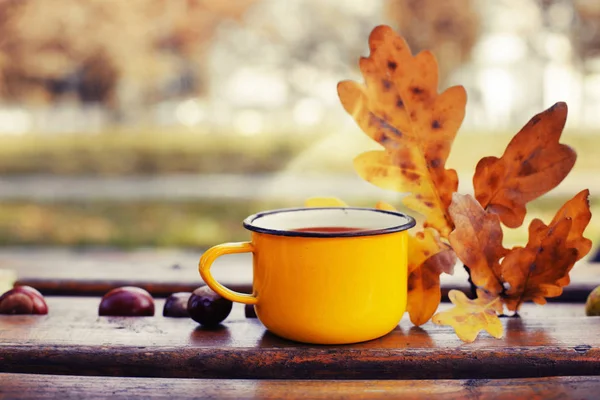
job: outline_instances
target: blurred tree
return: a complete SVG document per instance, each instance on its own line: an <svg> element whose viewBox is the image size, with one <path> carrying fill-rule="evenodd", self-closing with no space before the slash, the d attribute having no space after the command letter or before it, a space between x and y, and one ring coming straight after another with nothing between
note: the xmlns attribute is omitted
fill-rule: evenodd
<svg viewBox="0 0 600 400"><path fill-rule="evenodd" d="M475 7L475 0L387 0L386 5L389 17L397 26L398 31L404 36L414 53L427 49L433 52L438 60L440 73L440 81L443 82L454 69L469 60L473 48L478 38L480 23L480 18Z"/></svg>
<svg viewBox="0 0 600 400"><path fill-rule="evenodd" d="M207 60L211 69L210 89L213 96L223 100L230 110L222 114L230 121L234 110L269 110L264 116L271 119L264 123L264 127L280 124L288 125L291 117L304 130L303 124L314 125L328 119L334 124L338 124L337 115L323 112L329 106L342 113L335 87L339 80L359 75L357 58L368 50L364 39L375 26L382 23L383 1L305 0L262 0L245 15L243 26L230 26L220 32ZM281 113L276 117L275 108Z"/></svg>
<svg viewBox="0 0 600 400"><path fill-rule="evenodd" d="M170 92L198 92L203 93L206 89L203 79L206 75L206 51L211 43L219 24L225 19L240 21L249 7L259 0L222 0L218 1L206 0L194 0L174 1L162 0L162 7L168 16L168 24L163 34L157 41L158 48L164 51L177 54L180 58L178 67L180 79L169 86Z"/></svg>
<svg viewBox="0 0 600 400"><path fill-rule="evenodd" d="M573 37L579 57L585 61L593 58L600 57L600 0L574 0L575 9L578 21L576 33Z"/></svg>
<svg viewBox="0 0 600 400"><path fill-rule="evenodd" d="M201 90L201 86L195 86L195 82L201 82L203 56L216 28L224 19L240 17L255 0L141 0L119 1L93 0L62 0L46 1L24 0L0 0L0 99L13 102L34 103L47 103L66 97L85 102L98 102L115 107L120 91L143 103L157 100L167 95L174 95ZM182 74L187 77L175 92L167 90L171 81L179 79Z"/></svg>

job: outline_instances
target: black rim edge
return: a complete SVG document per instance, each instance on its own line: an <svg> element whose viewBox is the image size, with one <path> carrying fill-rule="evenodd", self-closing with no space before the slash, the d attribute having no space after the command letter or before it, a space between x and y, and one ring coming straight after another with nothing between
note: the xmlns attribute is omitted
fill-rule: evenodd
<svg viewBox="0 0 600 400"><path fill-rule="evenodd" d="M416 221L412 216L396 211L381 210L372 208L352 207L305 207L301 208L288 208L265 211L254 214L246 218L243 222L244 228L254 232L278 236L299 237L318 237L325 238L348 237L371 236L385 234L394 233L410 229L416 225ZM407 223L382 229L371 229L362 231L352 232L325 233L319 232L303 232L263 228L252 225L254 221L265 216L282 213L302 211L327 210L333 210L358 210L375 212L402 217L407 219Z"/></svg>

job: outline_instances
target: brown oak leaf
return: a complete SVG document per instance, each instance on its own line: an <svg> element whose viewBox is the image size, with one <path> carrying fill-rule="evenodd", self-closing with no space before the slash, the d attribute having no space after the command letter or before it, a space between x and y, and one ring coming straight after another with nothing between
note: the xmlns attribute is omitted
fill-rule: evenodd
<svg viewBox="0 0 600 400"><path fill-rule="evenodd" d="M505 294L504 301L510 311L518 311L521 304L525 301L531 300L538 304L546 304L545 298L559 296L562 292L562 288L569 283L568 274L577 260L585 256L591 247L591 242L582 236L584 230L591 218L588 200L589 190L583 190L561 208L548 226L538 219L534 219L529 226L529 239L526 247L515 247L506 256L501 264L502 276L509 286Z"/></svg>
<svg viewBox="0 0 600 400"><path fill-rule="evenodd" d="M462 86L452 87L438 95L438 74L437 63L432 53L427 50L413 56L406 42L388 26L377 26L369 37L370 56L360 60L360 67L366 86L349 80L338 83L338 94L343 106L367 135L382 145L386 150L361 154L355 160L355 169L362 178L380 187L410 194L403 199L406 206L426 216L426 225L437 229L444 238L448 235L452 227L447 211L453 193L459 187L456 171L444 168L452 144L465 115L466 93Z"/></svg>
<svg viewBox="0 0 600 400"><path fill-rule="evenodd" d="M561 207L549 225L552 226L557 223L560 219L571 219L572 223L567 240L567 246L578 249L578 260L585 256L592 249L592 241L582 236L587 226L591 219L591 212L589 206L589 190L587 189L580 192Z"/></svg>
<svg viewBox="0 0 600 400"><path fill-rule="evenodd" d="M510 142L501 158L487 157L481 159L477 165L473 180L475 196L484 209L499 215L502 223L511 228L519 227L523 222L526 212L526 204L553 189L565 178L572 168L576 159L576 152L568 146L559 143L567 115L567 104L559 102L531 119Z"/></svg>
<svg viewBox="0 0 600 400"><path fill-rule="evenodd" d="M432 320L435 324L452 326L460 339L466 342L473 342L476 338L481 330L485 330L491 335L496 338L502 338L503 334L503 327L498 315L503 312L503 308L501 298L479 289L477 292L477 298L473 300L468 299L466 295L462 292L457 290L450 290L449 297L455 307L447 311L440 312L433 316Z"/></svg>
<svg viewBox="0 0 600 400"><path fill-rule="evenodd" d="M449 211L456 228L449 234L449 241L458 258L469 267L472 282L478 287L485 287L490 293L498 295L503 291L502 276L500 265L500 261L509 251L502 246L503 234L498 215L486 212L472 196L455 193Z"/></svg>

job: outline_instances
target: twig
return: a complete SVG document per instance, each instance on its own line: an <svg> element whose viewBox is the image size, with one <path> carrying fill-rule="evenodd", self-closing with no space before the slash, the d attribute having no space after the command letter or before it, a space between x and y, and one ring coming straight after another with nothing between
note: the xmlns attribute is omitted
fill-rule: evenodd
<svg viewBox="0 0 600 400"><path fill-rule="evenodd" d="M471 275L469 267L465 265L463 265L463 266L466 271L468 275L468 282L470 285L471 295L472 299L477 298L477 287L473 282L471 278Z"/></svg>

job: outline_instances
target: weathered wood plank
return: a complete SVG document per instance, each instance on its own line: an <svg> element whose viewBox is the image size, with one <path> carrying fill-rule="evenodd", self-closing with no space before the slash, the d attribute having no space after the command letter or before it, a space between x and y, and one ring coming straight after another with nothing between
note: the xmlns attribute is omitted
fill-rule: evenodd
<svg viewBox="0 0 600 400"><path fill-rule="evenodd" d="M36 249L36 251L0 251L0 267L13 269L17 274L17 284L34 286L44 294L61 295L102 295L113 288L125 285L132 285L144 288L156 296L166 296L177 291L190 291L203 284L197 267L201 251L138 250L129 252L102 250L78 252L65 249ZM220 258L214 263L213 272L216 278L235 290L251 292L252 272L251 255L239 254Z"/></svg>
<svg viewBox="0 0 600 400"><path fill-rule="evenodd" d="M205 330L191 320L165 318L161 316L136 318L97 317L98 298L52 298L48 299L50 312L47 316L0 316L0 372L197 378L302 379L437 379L513 378L578 375L600 375L600 318L583 317L583 306L551 304L544 307L524 306L522 319L508 318L502 320L506 327L506 337L500 341L484 334L473 344L463 344L450 328L427 324L417 329L405 318L393 332L378 340L347 346L318 346L295 343L281 339L267 332L258 320L244 318L242 306L237 306L223 325L217 330ZM161 314L162 301L157 301L157 314Z"/></svg>
<svg viewBox="0 0 600 400"><path fill-rule="evenodd" d="M90 377L19 374L0 374L0 398L39 399L68 399L72 398L99 399L163 398L186 399L208 398L231 399L385 399L393 398L412 399L429 399L435 396L443 396L448 400L469 399L513 399L524 398L547 399L596 399L600 388L600 377L558 377L500 380L378 380L372 381L292 380L232 380Z"/></svg>
<svg viewBox="0 0 600 400"><path fill-rule="evenodd" d="M18 276L18 283L35 287L44 294L65 295L102 295L114 287L129 285L143 287L156 296L163 297L178 291L191 291L203 283L197 271L197 265L201 251L195 252L191 251L141 250L129 252L113 251L93 251L41 250L33 252L19 251L0 251L0 267L14 269ZM218 259L213 268L214 276L227 286L239 291L250 292L252 283L251 255L237 254ZM600 263L590 263L580 262L571 273L571 284L565 288L563 296L548 301L573 302L583 302L593 288L600 285ZM445 301L448 290L455 289L469 291L466 272L458 265L454 276L442 275L442 290Z"/></svg>

